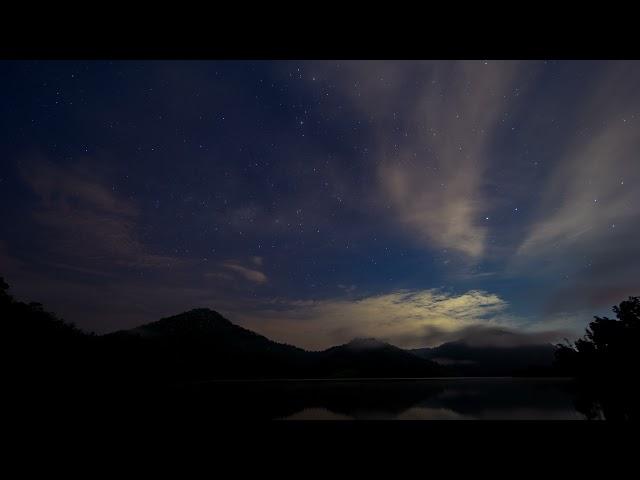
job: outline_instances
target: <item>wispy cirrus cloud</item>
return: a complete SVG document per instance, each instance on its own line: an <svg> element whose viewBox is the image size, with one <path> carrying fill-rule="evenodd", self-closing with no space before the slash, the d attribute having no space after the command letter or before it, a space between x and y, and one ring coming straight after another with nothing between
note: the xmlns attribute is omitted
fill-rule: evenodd
<svg viewBox="0 0 640 480"><path fill-rule="evenodd" d="M491 200L484 190L487 170L493 160L490 149L508 109L512 108L522 90L521 75L531 67L515 62L454 62L346 62L338 68L311 67L315 73L312 80L326 80L336 84L341 95L349 100L366 125L374 132L375 143L370 149L370 157L376 166L377 191L380 195L379 205L418 240L429 247L451 249L471 259L482 258L486 248L487 227L484 218L491 205Z"/></svg>
<svg viewBox="0 0 640 480"><path fill-rule="evenodd" d="M585 100L578 115L582 120L581 127L568 138L561 156L555 164L540 192L539 206L508 268L519 274L525 271L535 274L553 275L560 280L557 291L551 295L550 308L555 310L576 305L595 307L606 306L638 291L640 284L637 266L633 260L640 255L640 247L636 239L637 226L640 222L640 188L640 163L637 158L640 147L639 123L640 64L636 62L614 62L607 65L595 83L590 94ZM532 263L538 268L531 272Z"/></svg>
<svg viewBox="0 0 640 480"><path fill-rule="evenodd" d="M247 280L255 283L262 284L267 283L268 279L266 275L262 272L258 270L249 268L235 262L227 261L222 264L223 267L234 272L238 274L242 277ZM259 258L258 256L253 258Z"/></svg>
<svg viewBox="0 0 640 480"><path fill-rule="evenodd" d="M47 242L46 250L55 255L57 263L72 268L110 269L114 267L143 268L174 266L185 263L184 259L155 253L141 241L138 230L139 226L140 211L134 202L119 195L90 167L90 162L62 166L43 159L36 159L25 163L22 170L23 178L39 200L32 217L42 228L51 241Z"/></svg>

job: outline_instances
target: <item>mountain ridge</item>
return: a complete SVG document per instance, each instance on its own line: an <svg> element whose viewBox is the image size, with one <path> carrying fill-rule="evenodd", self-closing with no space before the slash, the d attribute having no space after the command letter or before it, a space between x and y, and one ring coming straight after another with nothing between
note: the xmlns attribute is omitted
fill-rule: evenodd
<svg viewBox="0 0 640 480"><path fill-rule="evenodd" d="M428 347L408 350L412 353L423 358L432 360L451 369L456 375L469 376L504 376L538 374L551 375L554 358L555 346L551 344L536 344L513 346L486 346L472 345L464 341L453 341L444 343L436 347Z"/></svg>
<svg viewBox="0 0 640 480"><path fill-rule="evenodd" d="M235 324L216 311L209 308L196 308L127 330L122 330L102 336L106 338L120 338L126 341L138 338L142 345L164 351L169 358L177 358L176 362L184 364L180 376L188 376L189 364L198 364L198 377L206 374L205 364L226 364L227 370L211 367L210 373L224 377L235 374L242 378L273 376L328 378L391 376L416 377L449 375L456 376L493 376L530 375L535 373L550 374L554 349L553 345L491 346L471 345L464 341L446 342L438 346L413 349L404 349L373 337L355 337L348 342L318 351L309 351L293 345L276 342L258 333ZM169 370L178 368L172 364L164 366Z"/></svg>
<svg viewBox="0 0 640 480"><path fill-rule="evenodd" d="M105 341L120 345L113 345L130 357L126 364L146 365L155 373L163 372L171 378L190 377L228 378L232 377L245 378L329 378L395 376L428 376L441 374L440 367L430 360L420 358L400 348L374 338L355 338L346 344L332 347L322 351L308 351L292 345L276 342L264 336L235 324L213 309L197 308L130 329L118 331L102 336Z"/></svg>
<svg viewBox="0 0 640 480"><path fill-rule="evenodd" d="M203 334L232 334L241 335L253 341L266 342L302 351L306 350L290 344L274 341L265 336L236 324L232 322L216 311L209 308L195 308L190 310L129 329L124 329L104 335L139 335L143 337L166 336L183 337L197 337Z"/></svg>

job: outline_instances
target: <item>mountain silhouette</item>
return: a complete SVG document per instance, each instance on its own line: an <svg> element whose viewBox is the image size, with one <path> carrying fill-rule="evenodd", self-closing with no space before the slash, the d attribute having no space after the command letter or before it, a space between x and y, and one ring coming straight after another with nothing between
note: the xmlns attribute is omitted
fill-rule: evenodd
<svg viewBox="0 0 640 480"><path fill-rule="evenodd" d="M321 366L325 375L332 377L419 377L438 376L443 374L443 369L431 360L420 358L400 348L373 338L357 338L346 344L332 347L317 354L318 362Z"/></svg>
<svg viewBox="0 0 640 480"><path fill-rule="evenodd" d="M541 376L554 375L552 368L554 358L555 348L552 344L526 345L507 347L483 346L474 346L462 341L446 342L438 347L428 348L420 348L409 351L422 358L431 360L449 368L452 375L471 376L523 376L534 375Z"/></svg>
<svg viewBox="0 0 640 480"><path fill-rule="evenodd" d="M217 312L206 308L199 308L128 330L121 331L108 335L113 337L134 336L147 341L165 342L177 349L186 344L193 348L209 347L213 353L222 353L253 354L257 353L300 354L306 352L298 347L285 344L277 343L252 331L234 324Z"/></svg>
<svg viewBox="0 0 640 480"><path fill-rule="evenodd" d="M375 339L355 339L347 344L330 348L319 352L308 351L289 345L277 343L263 336L234 324L215 311L207 309L196 309L128 330L119 331L102 337L109 350L118 352L122 369L121 376L134 365L148 378L189 379L258 378L321 378L408 376L431 376L440 374L439 366L432 361L419 358L406 351Z"/></svg>
<svg viewBox="0 0 640 480"><path fill-rule="evenodd" d="M123 367L129 369L134 365L149 378L163 377L169 380L181 380L215 378L240 378L297 377L303 375L309 364L309 352L293 346L277 343L263 336L234 324L215 311L203 307L162 319L142 326L105 335L102 339L108 350L120 352L120 363L124 362Z"/></svg>
<svg viewBox="0 0 640 480"><path fill-rule="evenodd" d="M44 310L40 304L16 302L7 292L8 285L2 282L0 302L11 339L10 346L19 346L22 353L25 378L47 378L54 382L62 376L73 382L114 385L141 386L182 383L197 380L248 379L395 377L527 375L532 374L549 374L554 350L552 345L508 347L474 347L461 342L450 342L434 348L405 350L373 338L356 338L348 343L315 352L276 342L233 323L214 310L199 308L133 328L104 335L87 334Z"/></svg>

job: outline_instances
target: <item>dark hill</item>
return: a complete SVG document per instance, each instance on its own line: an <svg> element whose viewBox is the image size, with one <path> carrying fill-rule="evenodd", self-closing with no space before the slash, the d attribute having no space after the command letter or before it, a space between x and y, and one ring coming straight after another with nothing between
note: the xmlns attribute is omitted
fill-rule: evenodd
<svg viewBox="0 0 640 480"><path fill-rule="evenodd" d="M136 365L142 374L156 378L165 377L169 379L254 378L300 376L307 367L309 354L303 350L293 346L274 342L263 336L232 323L217 312L207 309L196 309L128 330L116 332L102 337L106 345L111 345L107 350L124 352L129 367Z"/></svg>
<svg viewBox="0 0 640 480"><path fill-rule="evenodd" d="M410 350L414 355L437 362L450 369L452 375L471 376L516 376L539 375L553 375L552 369L555 347L549 344L515 346L511 347L474 346L458 341L445 343L437 347Z"/></svg>
<svg viewBox="0 0 640 480"><path fill-rule="evenodd" d="M263 336L234 324L215 311L204 308L192 310L126 331L117 332L116 334L135 335L148 340L165 340L177 344L187 343L207 346L213 348L215 352L255 353L259 351L266 352L275 352L299 354L305 351L292 345L276 343Z"/></svg>
<svg viewBox="0 0 640 480"><path fill-rule="evenodd" d="M109 365L119 364L119 377L135 373L136 378L178 380L236 378L334 378L357 377L403 377L432 376L440 374L441 369L436 363L418 357L397 347L372 339L356 339L347 344L330 348L320 352L308 352L296 347L274 342L263 336L234 324L215 311L207 309L196 309L129 330L116 332L102 337L106 350L118 356L112 355Z"/></svg>
<svg viewBox="0 0 640 480"><path fill-rule="evenodd" d="M402 349L372 338L357 338L346 344L330 348L317 354L317 358L321 376L334 377L424 377L442 375L442 370L439 365L429 360L420 358Z"/></svg>

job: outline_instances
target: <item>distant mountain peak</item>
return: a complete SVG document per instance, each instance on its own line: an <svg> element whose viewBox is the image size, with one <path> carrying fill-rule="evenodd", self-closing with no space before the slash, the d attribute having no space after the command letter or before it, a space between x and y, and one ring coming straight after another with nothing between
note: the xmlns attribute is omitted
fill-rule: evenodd
<svg viewBox="0 0 640 480"><path fill-rule="evenodd" d="M535 344L514 346L496 345L492 346L486 345L474 345L462 340L443 343L437 347L413 349L409 351L423 358L432 360L443 365L454 366L456 370L456 374L473 376L480 375L496 376L509 375L535 367L549 368L553 364L555 348L551 344Z"/></svg>
<svg viewBox="0 0 640 480"><path fill-rule="evenodd" d="M195 308L169 318L184 316L192 316L211 317L215 317L224 318L221 314L216 311L206 307L202 307L200 308Z"/></svg>
<svg viewBox="0 0 640 480"><path fill-rule="evenodd" d="M235 324L216 311L208 308L196 308L191 310L155 321L132 329L115 332L111 335L123 335L131 334L143 337L172 339L187 338L201 342L218 344L216 348L236 348L241 344L246 346L248 342L253 345L258 345L262 348L283 348L288 350L305 351L292 345L273 341L253 331Z"/></svg>
<svg viewBox="0 0 640 480"><path fill-rule="evenodd" d="M219 322L231 324L232 323L218 312L208 308L197 308L182 313L161 319L159 322L211 322Z"/></svg>
<svg viewBox="0 0 640 480"><path fill-rule="evenodd" d="M206 308L197 308L185 312L158 320L138 327L131 330L132 332L144 335L189 333L206 332L213 330L226 329L224 330L232 329L245 330L235 325L216 311Z"/></svg>
<svg viewBox="0 0 640 480"><path fill-rule="evenodd" d="M351 348L358 349L368 349L389 347L390 345L378 339L371 337L356 337L346 344L346 346Z"/></svg>

